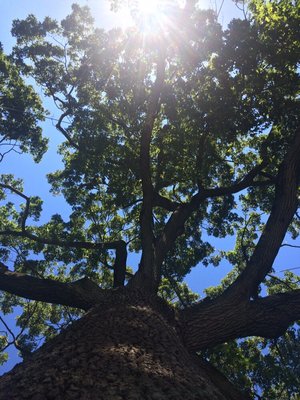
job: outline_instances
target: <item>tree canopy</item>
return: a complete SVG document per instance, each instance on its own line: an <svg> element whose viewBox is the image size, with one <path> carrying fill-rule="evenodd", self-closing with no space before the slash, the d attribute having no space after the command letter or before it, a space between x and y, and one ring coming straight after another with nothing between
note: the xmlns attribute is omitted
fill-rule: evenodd
<svg viewBox="0 0 300 400"><path fill-rule="evenodd" d="M73 5L71 14L59 23L49 17L40 22L31 14L24 20L14 20L12 31L17 43L8 57L0 50L1 163L8 151L30 152L37 163L47 149L47 139L43 137L39 123L46 113L37 95L26 79L30 77L46 96L52 99L59 114L56 127L63 137L58 150L64 167L47 175L53 193L63 195L71 210L70 216L56 214L46 223L39 222L43 199L27 196L17 175L1 175L0 242L1 268L0 272L1 308L4 314L9 313L19 304L23 310L17 322L21 333L11 341L8 333L1 333L0 345L5 350L10 343L16 345L24 357L37 347L41 337L48 339L90 307L90 300L73 291L74 285L86 278L104 289L123 286L159 294L182 313L191 333L185 340L188 347L216 365L238 386L249 389L253 396L271 399L296 399L299 392L299 329L300 303L299 276L291 271L280 274L274 268L274 261L287 234L290 247L299 236L300 217L299 212L300 147L299 108L300 5L298 0L252 0L247 3L247 13L240 19L233 19L226 28L221 25L214 10L201 10L195 1L187 1L184 7L172 1L162 1L159 15L150 21L142 19L134 9L135 26L106 31L96 27L87 7ZM202 301L183 281L192 268L204 268L211 264L217 266L226 260L232 265L232 270L218 286L206 290L207 298ZM208 324L227 312L231 308L232 325L226 327L223 320L215 336L207 329L207 336L197 340L201 316ZM225 238L230 235L235 238L235 247L230 251L217 252L213 238ZM127 252L140 255L139 265L129 265ZM190 319L195 310L199 310L199 320Z"/></svg>

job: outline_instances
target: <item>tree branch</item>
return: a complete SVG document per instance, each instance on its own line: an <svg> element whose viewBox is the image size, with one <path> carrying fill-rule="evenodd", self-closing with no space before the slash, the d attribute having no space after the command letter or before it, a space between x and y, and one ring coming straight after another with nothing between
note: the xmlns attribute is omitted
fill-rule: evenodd
<svg viewBox="0 0 300 400"><path fill-rule="evenodd" d="M160 277L160 273L156 268L154 248L153 219L152 221L153 195L153 188L151 175L150 156L150 148L152 132L156 118L160 108L160 97L165 75L165 56L164 52L158 57L156 77L150 96L146 119L141 133L140 152L140 169L142 182L143 200L140 218L141 230L142 256L140 267L135 279L135 284L142 286L146 285L148 289L156 291Z"/></svg>
<svg viewBox="0 0 300 400"><path fill-rule="evenodd" d="M67 131L61 126L61 124L63 120L66 116L70 115L70 111L68 110L67 110L60 116L58 121L56 125L56 127L63 135L74 148L78 150L80 149L79 145L76 143L74 141Z"/></svg>
<svg viewBox="0 0 300 400"><path fill-rule="evenodd" d="M300 246L296 245L286 244L282 244L281 247L287 247L300 249Z"/></svg>
<svg viewBox="0 0 300 400"><path fill-rule="evenodd" d="M191 351L198 351L227 341L250 336L261 336L267 338L275 338L283 334L289 326L300 318L300 290L295 290L290 292L277 294L252 301L238 301L235 297L227 298L221 297L211 300L205 300L192 307L180 311L180 324L185 343Z"/></svg>
<svg viewBox="0 0 300 400"><path fill-rule="evenodd" d="M277 176L275 187L275 196L271 212L262 234L246 267L239 277L227 290L223 295L229 295L233 292L238 292L240 296L248 298L256 296L259 285L270 271L280 248L288 228L297 210L299 204L298 193L300 174L300 131L299 129L279 169Z"/></svg>
<svg viewBox="0 0 300 400"><path fill-rule="evenodd" d="M8 230L0 231L0 235L8 235L18 237L23 237L32 240L32 241L46 245L50 245L68 248L89 249L93 250L98 249L101 251L112 249L116 251L114 267L114 287L124 286L125 276L126 272L127 252L126 243L122 240L114 241L103 243L97 243L80 241L76 242L70 241L62 241L55 239L50 239L37 236L27 231L25 225L23 230L23 223L22 222L22 231L16 231Z"/></svg>
<svg viewBox="0 0 300 400"><path fill-rule="evenodd" d="M153 206L161 207L162 208L168 211L175 211L181 204L182 203L176 202L175 202L165 197L160 195L159 193L155 192L153 195Z"/></svg>
<svg viewBox="0 0 300 400"><path fill-rule="evenodd" d="M12 192L25 199L26 203L24 212L21 218L21 228L22 232L25 232L26 230L26 222L29 214L30 204L30 197L27 196L22 193L22 192L15 188L10 185L0 183L0 187L5 189L9 189Z"/></svg>
<svg viewBox="0 0 300 400"><path fill-rule="evenodd" d="M7 189L13 192L27 201L30 198L22 193L22 192L10 185L2 183L0 183L0 187L4 189Z"/></svg>
<svg viewBox="0 0 300 400"><path fill-rule="evenodd" d="M113 287L116 288L122 286L124 286L126 271L127 253L127 249L126 242L121 240L120 240L118 244L116 246L116 253L114 267L114 278Z"/></svg>
<svg viewBox="0 0 300 400"><path fill-rule="evenodd" d="M9 235L17 237L23 237L44 245L50 245L69 248L99 249L102 250L115 249L120 246L122 246L122 240L118 240L109 242L97 242L75 241L66 241L55 239L51 239L37 236L31 233L26 230L25 232L19 231L8 230L0 231L0 235Z"/></svg>
<svg viewBox="0 0 300 400"><path fill-rule="evenodd" d="M7 267L1 263L0 276L0 290L2 290L27 299L40 301L79 308L85 310L89 309L103 299L105 291L99 288L98 285L93 282L86 277L71 283L65 283L49 279L42 279L30 276L25 274L9 271Z"/></svg>
<svg viewBox="0 0 300 400"><path fill-rule="evenodd" d="M193 212L198 209L201 203L207 199L236 193L250 186L264 186L272 183L272 181L254 181L255 178L265 166L264 162L255 167L241 179L235 182L230 187L210 188L206 189L204 188L192 197L189 203L180 204L172 214L167 223L162 234L157 241L156 248L156 254L158 266L162 263L168 252L172 247L177 237L181 235L184 230L184 225Z"/></svg>

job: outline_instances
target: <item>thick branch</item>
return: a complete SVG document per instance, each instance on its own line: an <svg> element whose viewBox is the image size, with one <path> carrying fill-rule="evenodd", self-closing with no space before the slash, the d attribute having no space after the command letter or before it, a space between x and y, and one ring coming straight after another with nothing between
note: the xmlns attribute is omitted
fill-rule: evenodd
<svg viewBox="0 0 300 400"><path fill-rule="evenodd" d="M1 263L0 276L0 290L2 290L27 299L40 301L74 307L87 310L99 302L103 298L104 290L100 289L97 285L86 277L77 281L70 283L65 283L49 279L41 279L24 274L10 271Z"/></svg>
<svg viewBox="0 0 300 400"><path fill-rule="evenodd" d="M192 350L197 350L238 338L254 335L268 337L276 337L284 333L288 325L300 318L300 290L289 293L276 295L250 302L259 284L270 270L280 247L289 225L297 209L298 203L297 193L298 189L300 172L300 130L296 136L281 165L277 177L275 188L275 196L271 213L264 230L246 267L237 280L217 299L204 301L193 308L182 311L182 325L187 346Z"/></svg>
<svg viewBox="0 0 300 400"><path fill-rule="evenodd" d="M127 250L126 246L126 242L120 240L118 245L116 247L116 253L114 267L114 282L113 284L114 288L121 287L119 286L124 286L126 272Z"/></svg>
<svg viewBox="0 0 300 400"><path fill-rule="evenodd" d="M280 248L288 228L297 210L299 204L298 193L300 174L300 130L299 130L280 167L277 177L275 188L275 196L271 212L262 234L248 263L245 269L234 283L228 289L226 294L230 294L237 291L242 296L249 298L257 293L258 287L265 277L270 271Z"/></svg>
<svg viewBox="0 0 300 400"><path fill-rule="evenodd" d="M141 228L142 258L139 273L137 277L140 281L140 283L144 282L151 290L156 289L160 277L159 271L156 270L154 256L154 240L152 215L153 201L153 189L151 176L150 155L150 148L152 132L156 118L160 108L160 97L165 75L165 55L161 54L158 59L157 68L156 79L154 83L150 97L145 123L141 133L140 156L140 170L142 182L143 200L140 220Z"/></svg>
<svg viewBox="0 0 300 400"><path fill-rule="evenodd" d="M260 298L254 301L245 301L241 302L232 296L230 299L222 297L214 300L206 300L192 307L182 311L180 317L181 326L184 340L188 348L193 351L198 351L227 341L250 336L260 336L268 338L275 338L283 334L289 326L300 318L300 290L297 290L287 293L273 295L265 298Z"/></svg>

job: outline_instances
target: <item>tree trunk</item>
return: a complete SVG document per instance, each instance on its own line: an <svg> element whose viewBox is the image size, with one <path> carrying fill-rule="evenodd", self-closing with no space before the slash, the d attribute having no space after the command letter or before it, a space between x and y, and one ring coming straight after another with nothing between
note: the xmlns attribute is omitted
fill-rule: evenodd
<svg viewBox="0 0 300 400"><path fill-rule="evenodd" d="M108 294L105 304L96 306L54 339L50 341L34 353L31 358L18 365L0 379L0 400L74 399L151 400L167 399L172 400L200 400L245 399L245 397L236 393L217 375L196 360L196 356L189 353L183 344L176 326L176 319L173 312L157 298L145 301L139 293L134 292L129 295L123 292L113 291Z"/></svg>

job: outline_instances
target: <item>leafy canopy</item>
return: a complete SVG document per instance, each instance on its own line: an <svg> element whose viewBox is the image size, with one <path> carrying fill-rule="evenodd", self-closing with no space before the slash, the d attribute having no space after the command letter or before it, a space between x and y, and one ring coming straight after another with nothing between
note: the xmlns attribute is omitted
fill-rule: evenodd
<svg viewBox="0 0 300 400"><path fill-rule="evenodd" d="M44 120L44 110L38 97L31 85L26 85L24 81L20 76L20 71L9 57L5 56L0 42L0 114L1 118L0 139L0 163L7 154L12 151L29 152L33 155L34 160L38 162L47 149L47 139L42 138L42 133L37 121Z"/></svg>

